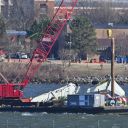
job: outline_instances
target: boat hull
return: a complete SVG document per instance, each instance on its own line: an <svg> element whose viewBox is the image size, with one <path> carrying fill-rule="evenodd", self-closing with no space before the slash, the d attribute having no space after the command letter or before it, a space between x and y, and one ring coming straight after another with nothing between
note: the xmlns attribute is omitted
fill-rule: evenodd
<svg viewBox="0 0 128 128"><path fill-rule="evenodd" d="M5 100L0 100L0 112L33 112L31 113L35 112L39 112L56 113L80 113L95 114L112 113L123 113L128 114L128 107L122 107L124 106L120 107L119 106L117 107L111 106L103 107L90 107L74 106L74 107L62 105L62 104L55 105L51 102L52 103L46 103L30 102L21 102L21 100L7 99L3 99Z"/></svg>
<svg viewBox="0 0 128 128"><path fill-rule="evenodd" d="M55 113L81 113L94 114L103 113L103 108L76 108L62 107L1 107L0 110L0 112L40 112Z"/></svg>
<svg viewBox="0 0 128 128"><path fill-rule="evenodd" d="M0 108L0 112L31 112L29 113L40 112L55 113L80 113L95 114L103 114L107 113L105 114L110 113L123 113L128 114L128 108L126 109L127 108L123 109L125 108L115 109L116 108L110 109L106 109L101 107L93 108L81 108L75 107L77 108L61 107L9 107L5 106L7 107L2 107Z"/></svg>

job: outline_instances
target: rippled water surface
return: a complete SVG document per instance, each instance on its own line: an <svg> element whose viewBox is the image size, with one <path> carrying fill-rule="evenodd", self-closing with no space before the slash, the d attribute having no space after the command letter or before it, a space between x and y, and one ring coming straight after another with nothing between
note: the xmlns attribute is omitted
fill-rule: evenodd
<svg viewBox="0 0 128 128"><path fill-rule="evenodd" d="M8 113L4 112L6 113L0 113L0 128L127 128L128 126L128 116L126 115L121 115L117 114L113 115L114 114L100 115L96 115L78 114L70 114L66 113L62 114L56 114L38 113Z"/></svg>

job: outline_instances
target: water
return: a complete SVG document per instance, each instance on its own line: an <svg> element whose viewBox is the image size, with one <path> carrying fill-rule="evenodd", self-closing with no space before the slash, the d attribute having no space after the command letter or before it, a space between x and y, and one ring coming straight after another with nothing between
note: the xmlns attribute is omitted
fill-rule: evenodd
<svg viewBox="0 0 128 128"><path fill-rule="evenodd" d="M40 94L48 92L54 90L63 86L65 85L61 84L56 84L52 83L54 84L37 84L39 85L33 84L35 85L29 84L24 90L24 96L27 97L34 97L40 95ZM80 87L80 92L79 93L84 95L85 93L86 95L86 91L88 87L89 89L90 85L80 85L81 89ZM128 85L125 84L121 86L125 91L127 97L128 95Z"/></svg>
<svg viewBox="0 0 128 128"><path fill-rule="evenodd" d="M117 114L113 115L114 114L100 115L96 115L78 114L70 114L66 113L62 114L56 114L38 113L19 113L15 112L13 113L9 113L3 112L5 113L0 113L0 128L127 128L128 126L128 124L127 119L128 121L128 116L126 115L121 115Z"/></svg>
<svg viewBox="0 0 128 128"><path fill-rule="evenodd" d="M29 113L11 112L1 112L0 115L0 128L127 128L128 126L128 113L126 114L105 114L95 115L83 113L73 114L66 113L60 114L56 114L38 113ZM44 84L42 85L28 85L25 89L24 91L25 97L33 97L43 93L44 92L48 92L49 90L53 90L64 85L48 84ZM85 93L88 86L85 86L81 85L81 93L83 94ZM123 86L127 93L128 87L128 86Z"/></svg>

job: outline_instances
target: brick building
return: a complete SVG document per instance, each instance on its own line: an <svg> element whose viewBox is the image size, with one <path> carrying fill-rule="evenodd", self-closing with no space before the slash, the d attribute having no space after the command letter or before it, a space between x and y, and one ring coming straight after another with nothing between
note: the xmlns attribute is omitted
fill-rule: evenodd
<svg viewBox="0 0 128 128"><path fill-rule="evenodd" d="M35 3L35 18L37 19L41 17L46 14L51 17L54 15L54 14L55 0L35 0L34 3L35 1L34 5Z"/></svg>
<svg viewBox="0 0 128 128"><path fill-rule="evenodd" d="M113 33L113 37L115 38L115 42L116 56L128 56L128 51L127 46L128 48L128 26L119 25L115 25L112 29ZM99 51L100 55L101 53L102 58L107 59L111 59L111 41L112 40L108 39L107 34L107 26L105 26L101 25L103 26L96 27L96 31L97 43L97 51Z"/></svg>
<svg viewBox="0 0 128 128"><path fill-rule="evenodd" d="M0 12L5 18L9 18L11 16L11 12L10 12L13 8L13 12L16 12L12 15L15 17L19 16L19 18L17 19L23 18L20 15L21 12L25 14L26 19L33 18L34 16L36 20L37 19L41 17L45 14L47 14L51 17L52 17L57 9L59 4L60 4L61 0L25 0L0 0ZM124 54L124 50L122 49L126 49L125 51L125 55L128 51L127 51L126 47L128 43L127 44L128 34L128 27L126 26L122 27L118 26L114 28L113 29L114 37L117 38L116 43L117 46L117 43L120 49L120 54ZM97 50L101 50L102 51L110 47L110 42L107 38L106 29L108 28L103 26L97 27L96 25L96 31L97 43L98 45ZM95 10L95 8L91 6L86 8L86 5L85 8L81 7L79 3L78 3L76 8L75 6L75 13L77 13L79 11L84 9L85 10L87 9L91 13L94 8ZM63 32L56 44L56 47L62 47L64 41ZM20 11L19 8L16 8L16 3L20 6L22 7L23 11ZM67 2L68 9L69 8L70 10L70 5L69 7ZM96 3L95 6L96 8ZM119 9L118 7L117 9ZM34 12L35 10L35 14ZM57 46L58 45L60 46Z"/></svg>
<svg viewBox="0 0 128 128"><path fill-rule="evenodd" d="M61 0L56 1L52 0L35 0L36 16L38 17L42 15L42 14L46 14L46 13L51 16L55 13L58 8L61 1ZM119 47L120 51L119 49L118 53L119 54L123 55L128 53L128 50L126 50L127 43L128 27L126 26L115 26L114 24L113 33L115 35L113 35L116 39L116 46ZM107 26L102 25L100 26L95 26L97 41L97 50L99 51L103 51L107 49L107 48L111 46L110 40L108 39L107 34ZM85 10L88 15L97 9L97 6L100 6L96 3L100 2L97 0L97 1L95 0L95 3L90 4L86 2L83 6L79 1L78 2L77 6L76 6L74 11L74 15L79 12ZM122 5L120 9L118 6L119 6L119 3L114 3L113 9L118 10L116 11L121 11L122 9ZM60 48L62 44L63 45L64 40L62 40L62 36L61 37L61 42L59 37L58 44ZM70 11L70 5L67 1L66 5ZM126 6L125 9L128 9ZM53 13L50 13L51 12Z"/></svg>

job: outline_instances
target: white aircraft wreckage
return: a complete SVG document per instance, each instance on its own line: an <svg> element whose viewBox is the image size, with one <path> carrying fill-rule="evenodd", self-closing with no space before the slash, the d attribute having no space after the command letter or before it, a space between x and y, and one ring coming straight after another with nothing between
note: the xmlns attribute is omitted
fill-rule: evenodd
<svg viewBox="0 0 128 128"><path fill-rule="evenodd" d="M109 92L107 93L111 92L111 80L107 81L101 84L96 85L87 89L87 93L92 93L105 92ZM119 85L115 80L114 83L114 93L119 96L125 96L125 92Z"/></svg>
<svg viewBox="0 0 128 128"><path fill-rule="evenodd" d="M51 100L52 99L56 99L57 100L61 97L67 97L67 95L77 94L80 88L77 84L69 83L69 84L65 86L60 88L53 91L51 91L47 93L45 93L33 98L31 101L32 102L47 102Z"/></svg>

